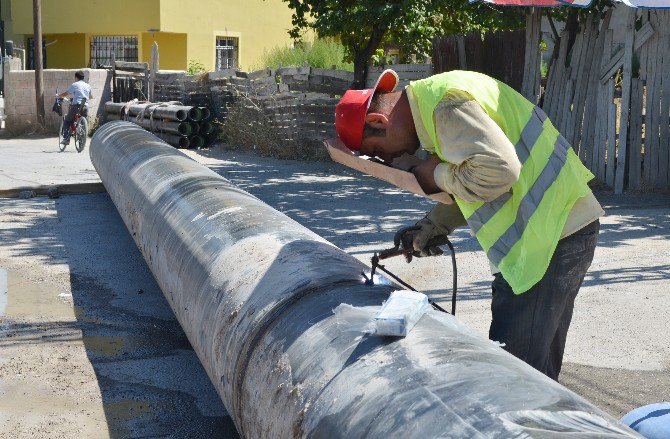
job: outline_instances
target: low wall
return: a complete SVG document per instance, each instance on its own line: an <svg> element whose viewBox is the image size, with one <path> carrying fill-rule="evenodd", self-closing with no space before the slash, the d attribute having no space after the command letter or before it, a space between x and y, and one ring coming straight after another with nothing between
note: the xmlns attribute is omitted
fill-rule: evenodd
<svg viewBox="0 0 670 439"><path fill-rule="evenodd" d="M11 70L7 69L5 77L5 111L6 117L5 126L11 132L18 134L37 130L37 120L35 86L35 70ZM60 122L60 117L51 111L56 91L63 92L75 81L74 74L76 70L45 69L44 74L44 100L47 132L57 133ZM89 105L89 120L97 116L102 120L104 107L100 105L111 98L110 88L111 80L111 74L108 70L90 69L83 69L85 76L85 81L91 85L94 98Z"/></svg>
<svg viewBox="0 0 670 439"><path fill-rule="evenodd" d="M253 94L268 95L285 92L320 93L331 95L342 95L354 81L353 72L309 67L287 67L276 69L267 69L254 72L241 72L230 69L193 76L187 76L184 71L160 71L157 75L155 83L155 99L162 101L176 100L188 105L205 104L207 99L214 100L231 97L226 95L230 87L238 89L254 88ZM368 86L372 86L381 72L388 67L398 73L400 81L399 86L404 87L411 81L425 78L433 74L433 67L429 64L401 64L382 67L370 67L369 72Z"/></svg>

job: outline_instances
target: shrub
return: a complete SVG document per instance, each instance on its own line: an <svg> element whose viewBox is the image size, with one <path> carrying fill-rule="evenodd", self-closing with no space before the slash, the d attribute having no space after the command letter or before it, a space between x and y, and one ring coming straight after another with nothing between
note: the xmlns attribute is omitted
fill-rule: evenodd
<svg viewBox="0 0 670 439"><path fill-rule="evenodd" d="M262 156L268 156L280 159L305 160L311 161L316 160L327 160L327 155L321 141L310 142L306 139L286 139L281 129L278 128L270 113L264 110L264 104L255 102L250 96L240 95L235 103L229 107L218 138L223 149L232 150L243 150L250 151Z"/></svg>
<svg viewBox="0 0 670 439"><path fill-rule="evenodd" d="M197 74L206 72L206 70L203 64L195 60L189 60L186 74L190 76L193 76Z"/></svg>
<svg viewBox="0 0 670 439"><path fill-rule="evenodd" d="M333 39L327 38L318 39L313 43L300 43L292 47L287 46L283 47L277 47L264 53L261 65L253 67L253 71L267 67L273 68L293 66L302 66L306 64L312 67L331 69L334 65L336 69L353 71L353 63L344 62L345 54L345 49L343 45Z"/></svg>
<svg viewBox="0 0 670 439"><path fill-rule="evenodd" d="M97 116L90 116L88 117L89 123L89 134L88 132L89 137L93 137L95 133L100 127L102 123L101 117Z"/></svg>

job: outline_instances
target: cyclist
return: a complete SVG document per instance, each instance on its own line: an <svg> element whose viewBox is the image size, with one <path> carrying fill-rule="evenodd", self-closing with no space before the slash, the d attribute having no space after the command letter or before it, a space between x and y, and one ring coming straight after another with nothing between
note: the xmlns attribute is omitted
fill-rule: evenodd
<svg viewBox="0 0 670 439"><path fill-rule="evenodd" d="M81 69L75 72L75 77L76 81L64 92L55 96L57 98L64 98L70 96L72 96L71 104L64 120L63 126L61 127L63 139L61 143L64 145L69 145L70 139L70 127L73 121L81 103L85 100L85 104L80 113L82 117L86 117L88 113L88 100L94 99L90 85L84 81L84 73Z"/></svg>

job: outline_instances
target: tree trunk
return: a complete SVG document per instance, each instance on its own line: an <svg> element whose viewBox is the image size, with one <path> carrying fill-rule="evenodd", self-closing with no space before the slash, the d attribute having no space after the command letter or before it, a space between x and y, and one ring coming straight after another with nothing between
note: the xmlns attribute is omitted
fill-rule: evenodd
<svg viewBox="0 0 670 439"><path fill-rule="evenodd" d="M366 53L362 51L354 51L354 81L351 86L352 89L363 89L365 88L368 72L369 61L372 55Z"/></svg>
<svg viewBox="0 0 670 439"><path fill-rule="evenodd" d="M361 48L357 47L353 48L354 60L354 81L351 87L353 89L362 89L366 88L368 69L372 56L382 42L385 32L379 29L375 28L366 45Z"/></svg>

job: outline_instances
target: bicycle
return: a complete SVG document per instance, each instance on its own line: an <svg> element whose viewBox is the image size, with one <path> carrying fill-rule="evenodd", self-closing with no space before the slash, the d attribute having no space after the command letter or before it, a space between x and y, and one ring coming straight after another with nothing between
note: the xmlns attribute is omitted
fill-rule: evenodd
<svg viewBox="0 0 670 439"><path fill-rule="evenodd" d="M82 152L86 145L88 130L88 122L86 117L82 115L82 111L85 107L87 100L85 97L80 104L73 120L69 127L70 131L70 138L74 138L75 146L77 152ZM54 104L54 109L61 117L61 122L59 132L59 148L61 152L64 151L67 145L62 143L63 141L63 126L65 122L65 116L67 113L62 111L62 102L65 101L71 102L70 98L56 98L56 102Z"/></svg>

